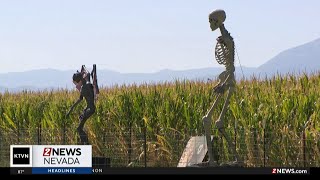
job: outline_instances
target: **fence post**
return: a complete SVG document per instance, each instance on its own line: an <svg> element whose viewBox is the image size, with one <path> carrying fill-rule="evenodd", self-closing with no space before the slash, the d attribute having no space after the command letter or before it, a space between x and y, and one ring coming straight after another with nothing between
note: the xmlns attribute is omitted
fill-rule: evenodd
<svg viewBox="0 0 320 180"><path fill-rule="evenodd" d="M63 127L63 144L66 144L66 125L64 124L66 124L64 120Z"/></svg>
<svg viewBox="0 0 320 180"><path fill-rule="evenodd" d="M127 141L128 145L128 164L132 162L132 154L133 150L132 145L132 124L130 121L129 126L129 132L128 143Z"/></svg>
<svg viewBox="0 0 320 180"><path fill-rule="evenodd" d="M235 122L234 131L235 131L234 136L234 144L235 152L237 152L237 125L236 120L235 118Z"/></svg>
<svg viewBox="0 0 320 180"><path fill-rule="evenodd" d="M20 143L20 121L18 121L17 126L17 139L19 145Z"/></svg>
<svg viewBox="0 0 320 180"><path fill-rule="evenodd" d="M304 127L302 134L303 132L303 162L305 168L306 166L306 138L305 129Z"/></svg>
<svg viewBox="0 0 320 180"><path fill-rule="evenodd" d="M263 158L264 156L263 161L263 166L266 167L266 139L265 128L263 128Z"/></svg>
<svg viewBox="0 0 320 180"><path fill-rule="evenodd" d="M253 161L255 164L256 165L261 163L261 161L259 161L260 154L259 152L258 143L257 139L258 139L257 129L253 127L251 128L251 132L253 135L253 141L252 139L253 145L253 149L254 159Z"/></svg>
<svg viewBox="0 0 320 180"><path fill-rule="evenodd" d="M38 136L37 141L38 141L38 145L41 145L41 121L38 125L38 134L37 132Z"/></svg>
<svg viewBox="0 0 320 180"><path fill-rule="evenodd" d="M146 128L146 124L144 127L144 163L145 169L147 166L147 141Z"/></svg>

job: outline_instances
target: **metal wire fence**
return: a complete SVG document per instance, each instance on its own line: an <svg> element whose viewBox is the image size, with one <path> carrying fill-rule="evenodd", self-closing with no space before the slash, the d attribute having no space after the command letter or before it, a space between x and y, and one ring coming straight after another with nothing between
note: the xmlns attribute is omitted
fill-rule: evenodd
<svg viewBox="0 0 320 180"><path fill-rule="evenodd" d="M124 167L176 167L181 161L181 157L192 135L183 135L176 133L151 135L147 133L144 127L137 127L126 131L115 131L109 130L103 134L96 134L90 131L88 134L93 154L93 166ZM314 134L312 138L306 138L306 133L304 130L300 132L300 136L294 137L284 136L280 134L274 134L265 130L239 130L236 132L228 132L234 144L239 155L243 160L245 166L250 167L320 167L320 133ZM33 145L52 145L77 144L77 134L75 130L71 129L47 129L35 128L31 130L28 128L20 128L15 131L3 129L0 133L0 167L10 167L10 145L24 144ZM222 163L233 161L233 154L225 139L218 134L213 137L213 148L216 162ZM200 136L198 144L204 144L206 147L204 136ZM204 150L204 153L199 161L203 161L207 160L208 156ZM195 146L188 150L194 152L200 151L198 146Z"/></svg>

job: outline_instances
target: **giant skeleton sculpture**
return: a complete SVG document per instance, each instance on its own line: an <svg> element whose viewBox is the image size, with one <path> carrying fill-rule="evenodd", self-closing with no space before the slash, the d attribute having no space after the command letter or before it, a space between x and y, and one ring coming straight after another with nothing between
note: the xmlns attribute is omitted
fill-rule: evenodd
<svg viewBox="0 0 320 180"><path fill-rule="evenodd" d="M83 130L85 123L88 119L90 117L95 113L96 106L95 105L95 101L97 100L97 96L99 93L99 89L97 79L96 63L95 65L94 63L93 68L91 74L89 72L86 68L85 65L82 65L80 73L78 70L77 72L73 74L73 82L76 86L80 93L80 97L79 98L71 107L66 116L68 117L73 110L83 99L83 98L87 101L87 106L83 111L79 117L79 125L77 129L79 136L79 144L85 145L90 143L89 142L88 137L86 132ZM91 75L93 82L91 84L90 79L90 75Z"/></svg>
<svg viewBox="0 0 320 180"><path fill-rule="evenodd" d="M215 124L218 130L223 136L226 140L234 155L235 164L240 164L241 162L235 148L235 145L231 141L224 129L224 118L231 97L235 89L235 85L236 85L234 73L235 69L234 64L234 52L235 50L233 38L230 35L223 24L226 18L225 11L219 9L212 12L209 16L210 28L214 31L219 28L222 35L217 38L217 43L215 49L215 57L218 63L225 66L226 70L221 73L218 77L220 82L214 86L213 91L216 96L215 100L213 104L207 113L203 118L203 123L205 131L206 139L208 150L209 161L205 163L207 163L211 166L217 166L217 164L214 160L214 156L212 147L211 134L211 129L212 117L213 111L217 105L222 95L226 92L228 92L222 109L219 117Z"/></svg>

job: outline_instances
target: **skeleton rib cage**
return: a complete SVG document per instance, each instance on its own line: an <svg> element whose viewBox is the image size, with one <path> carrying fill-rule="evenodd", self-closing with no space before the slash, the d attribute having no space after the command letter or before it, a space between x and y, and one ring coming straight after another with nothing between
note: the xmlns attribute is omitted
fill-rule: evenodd
<svg viewBox="0 0 320 180"><path fill-rule="evenodd" d="M234 63L234 47L228 47L224 42L220 42L218 41L215 48L215 53L216 61L221 65L225 65L228 70L227 66L228 67Z"/></svg>

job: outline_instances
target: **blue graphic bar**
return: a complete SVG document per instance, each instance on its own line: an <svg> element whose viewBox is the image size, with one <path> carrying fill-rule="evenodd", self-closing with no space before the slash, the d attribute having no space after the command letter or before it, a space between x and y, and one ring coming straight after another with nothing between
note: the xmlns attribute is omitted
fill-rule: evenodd
<svg viewBox="0 0 320 180"><path fill-rule="evenodd" d="M32 174L92 174L92 168L90 167L67 167L55 168L57 167L52 168L48 167L33 167L32 170Z"/></svg>

